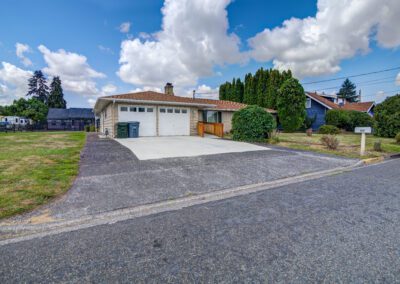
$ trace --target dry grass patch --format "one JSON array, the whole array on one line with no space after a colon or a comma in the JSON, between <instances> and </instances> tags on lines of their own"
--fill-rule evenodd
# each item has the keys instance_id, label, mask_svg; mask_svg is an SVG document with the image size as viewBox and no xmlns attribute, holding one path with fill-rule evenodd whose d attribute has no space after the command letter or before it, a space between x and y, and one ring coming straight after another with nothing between
<instances>
[{"instance_id":1,"label":"dry grass patch","mask_svg":"<svg viewBox=\"0 0 400 284\"><path fill-rule=\"evenodd\" d=\"M0 218L6 217L32 209L63 193L69 189L78 172L80 152L85 142L85 133L81 132L24 132L20 133L0 133Z\"/></svg>"}]
</instances>

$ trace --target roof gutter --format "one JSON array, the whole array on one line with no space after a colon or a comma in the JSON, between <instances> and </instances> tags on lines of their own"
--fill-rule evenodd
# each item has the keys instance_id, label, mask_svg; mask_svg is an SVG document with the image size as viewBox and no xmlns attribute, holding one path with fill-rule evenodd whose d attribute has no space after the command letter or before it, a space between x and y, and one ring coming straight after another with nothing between
<instances>
[{"instance_id":1,"label":"roof gutter","mask_svg":"<svg viewBox=\"0 0 400 284\"><path fill-rule=\"evenodd\" d=\"M306 92L306 96L319 103L327 108L331 110L332 108L333 110L333 108L327 105L315 98L310 95L309 96Z\"/></svg>"}]
</instances>

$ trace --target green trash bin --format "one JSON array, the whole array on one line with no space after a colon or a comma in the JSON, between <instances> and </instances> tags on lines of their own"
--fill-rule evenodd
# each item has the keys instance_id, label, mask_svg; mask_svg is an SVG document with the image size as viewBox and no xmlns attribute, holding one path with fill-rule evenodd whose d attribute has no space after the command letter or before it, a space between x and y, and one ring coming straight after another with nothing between
<instances>
[{"instance_id":1,"label":"green trash bin","mask_svg":"<svg viewBox=\"0 0 400 284\"><path fill-rule=\"evenodd\" d=\"M124 122L119 122L117 125L117 138L129 138L128 123Z\"/></svg>"}]
</instances>

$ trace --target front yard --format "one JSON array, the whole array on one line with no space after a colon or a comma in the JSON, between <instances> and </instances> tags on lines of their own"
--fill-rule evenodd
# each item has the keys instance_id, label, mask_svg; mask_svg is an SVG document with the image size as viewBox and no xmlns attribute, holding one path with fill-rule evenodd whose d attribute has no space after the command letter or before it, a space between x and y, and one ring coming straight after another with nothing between
<instances>
[{"instance_id":1,"label":"front yard","mask_svg":"<svg viewBox=\"0 0 400 284\"><path fill-rule=\"evenodd\" d=\"M80 152L85 142L86 133L80 132L23 132L19 133L0 133L0 218L6 217L32 209L47 202L52 198L58 196L68 190L72 183L78 172L80 156Z\"/></svg>"},{"instance_id":2,"label":"front yard","mask_svg":"<svg viewBox=\"0 0 400 284\"><path fill-rule=\"evenodd\" d=\"M360 158L359 152L360 150L360 145L361 135L351 133L341 134L336 136L340 142L338 149L334 150L329 150L322 144L320 140L323 135L319 134L314 134L310 137L303 133L281 133L277 135L279 143L277 145L290 148L338 155L355 158ZM395 143L395 139L376 137L372 135L367 135L366 144L366 155L362 158L368 158L379 157L391 154L400 153L400 145ZM382 152L374 151L373 147L375 142L381 141Z\"/></svg>"}]
</instances>

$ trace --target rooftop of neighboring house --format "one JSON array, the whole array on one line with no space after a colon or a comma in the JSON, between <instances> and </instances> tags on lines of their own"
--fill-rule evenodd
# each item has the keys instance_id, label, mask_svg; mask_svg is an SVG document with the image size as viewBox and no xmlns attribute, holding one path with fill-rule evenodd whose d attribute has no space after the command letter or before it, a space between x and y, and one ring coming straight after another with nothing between
<instances>
[{"instance_id":1,"label":"rooftop of neighboring house","mask_svg":"<svg viewBox=\"0 0 400 284\"><path fill-rule=\"evenodd\" d=\"M94 114L93 109L89 108L72 108L66 109L54 108L50 108L48 112L47 119L52 120L74 119L94 119Z\"/></svg>"},{"instance_id":2,"label":"rooftop of neighboring house","mask_svg":"<svg viewBox=\"0 0 400 284\"><path fill-rule=\"evenodd\" d=\"M316 101L330 109L336 109L353 110L363 112L367 112L376 104L372 101L368 102L364 102L352 103L346 102L343 104L337 104L314 92L314 93L310 92L306 92L306 95L312 99Z\"/></svg>"},{"instance_id":3,"label":"rooftop of neighboring house","mask_svg":"<svg viewBox=\"0 0 400 284\"><path fill-rule=\"evenodd\" d=\"M147 91L115 95L102 97L97 100L94 108L97 113L103 109L105 105L111 101L120 102L143 103L150 103L165 104L178 105L195 106L199 107L203 109L208 109L224 111L235 111L243 108L247 106L246 104L231 101L221 100L206 99L185 97L177 96L173 94L173 90L171 90L172 84L167 84L165 93L163 93L152 91ZM271 109L266 110L271 113L276 113L276 111Z\"/></svg>"}]
</instances>

